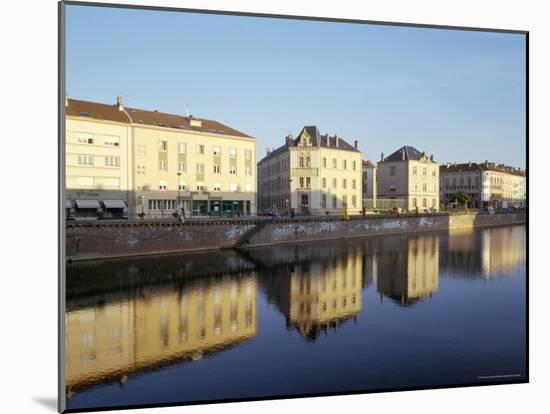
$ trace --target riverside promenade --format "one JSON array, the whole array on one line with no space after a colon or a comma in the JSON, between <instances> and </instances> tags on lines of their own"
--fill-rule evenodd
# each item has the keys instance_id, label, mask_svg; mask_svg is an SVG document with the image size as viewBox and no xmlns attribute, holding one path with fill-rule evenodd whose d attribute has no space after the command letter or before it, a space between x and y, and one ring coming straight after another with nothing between
<instances>
[{"instance_id":1,"label":"riverside promenade","mask_svg":"<svg viewBox=\"0 0 550 414\"><path fill-rule=\"evenodd\" d=\"M384 235L389 234L440 231L526 223L526 211L511 212L490 214L477 212L453 214L446 213L426 214L403 214L398 217L390 215L376 215L352 216L347 219L332 216L326 217L267 218L261 217L233 219L190 219L183 223L172 220L119 220L84 222L70 221L66 222L66 261L73 261L192 252L233 248L243 249L281 244Z\"/></svg>"}]
</instances>

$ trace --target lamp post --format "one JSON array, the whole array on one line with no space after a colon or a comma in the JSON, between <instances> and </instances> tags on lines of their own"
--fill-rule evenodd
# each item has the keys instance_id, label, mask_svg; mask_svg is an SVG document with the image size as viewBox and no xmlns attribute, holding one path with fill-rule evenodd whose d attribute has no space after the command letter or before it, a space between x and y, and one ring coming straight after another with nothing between
<instances>
[{"instance_id":1,"label":"lamp post","mask_svg":"<svg viewBox=\"0 0 550 414\"><path fill-rule=\"evenodd\" d=\"M180 213L183 213L183 210L181 204L181 183L180 178L182 173L181 172L177 172L178 180L178 209L180 209Z\"/></svg>"}]
</instances>

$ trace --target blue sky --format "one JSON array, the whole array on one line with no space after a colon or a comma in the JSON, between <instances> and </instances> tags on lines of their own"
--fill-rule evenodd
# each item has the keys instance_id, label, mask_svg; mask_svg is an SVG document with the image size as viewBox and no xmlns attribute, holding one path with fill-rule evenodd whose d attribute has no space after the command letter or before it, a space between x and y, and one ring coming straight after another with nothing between
<instances>
[{"instance_id":1,"label":"blue sky","mask_svg":"<svg viewBox=\"0 0 550 414\"><path fill-rule=\"evenodd\" d=\"M74 98L110 103L122 94L128 106L185 114L187 104L195 116L217 120L258 138L259 159L264 156L266 147L280 147L289 131L296 136L304 125L317 125L322 133L338 134L349 142L358 140L365 159L379 160L381 151L386 155L406 144L433 155L438 162L496 161L524 168L526 163L525 126L525 40L524 35L326 22L322 22L75 6L67 6L67 92Z\"/></svg>"}]
</instances>

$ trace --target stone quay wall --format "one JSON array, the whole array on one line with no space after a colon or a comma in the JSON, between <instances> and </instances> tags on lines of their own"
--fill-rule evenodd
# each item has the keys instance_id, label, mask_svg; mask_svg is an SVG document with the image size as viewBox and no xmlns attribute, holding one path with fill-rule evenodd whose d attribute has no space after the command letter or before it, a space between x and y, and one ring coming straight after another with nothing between
<instances>
[{"instance_id":1,"label":"stone quay wall","mask_svg":"<svg viewBox=\"0 0 550 414\"><path fill-rule=\"evenodd\" d=\"M203 251L237 247L244 248L266 246L278 244L304 242L390 234L449 230L467 228L519 224L527 222L525 211L499 214L473 213L452 215L441 213L433 215L371 216L355 216L348 220L332 217L293 218L273 219L267 218L188 221L184 223L173 221L126 221L66 222L66 259L71 261Z\"/></svg>"}]
</instances>

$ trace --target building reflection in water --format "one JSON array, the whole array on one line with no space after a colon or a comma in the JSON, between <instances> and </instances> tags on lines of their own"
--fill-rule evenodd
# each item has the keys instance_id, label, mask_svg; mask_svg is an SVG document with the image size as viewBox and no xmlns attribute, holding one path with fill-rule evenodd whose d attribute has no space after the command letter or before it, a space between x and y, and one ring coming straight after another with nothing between
<instances>
[{"instance_id":1,"label":"building reflection in water","mask_svg":"<svg viewBox=\"0 0 550 414\"><path fill-rule=\"evenodd\" d=\"M440 235L425 234L420 236L410 237L404 237L387 242L382 239L378 244L377 263L377 287L381 301L385 296L397 302L403 307L409 306L417 302L430 297L438 290L439 282L439 257Z\"/></svg>"},{"instance_id":2,"label":"building reflection in water","mask_svg":"<svg viewBox=\"0 0 550 414\"><path fill-rule=\"evenodd\" d=\"M139 294L132 298L69 311L66 316L67 335L66 378L68 394L91 385L115 380L125 382L129 374L156 369L160 367L185 360L197 360L213 352L217 352L256 335L257 331L256 314L257 289L255 276L241 278L227 277L197 281L175 290L165 289Z\"/></svg>"},{"instance_id":3,"label":"building reflection in water","mask_svg":"<svg viewBox=\"0 0 550 414\"><path fill-rule=\"evenodd\" d=\"M327 333L332 329L337 329L344 321L356 318L362 308L362 291L363 285L366 280L372 279L372 275L363 275L363 251L359 246L342 256L339 247L297 246L293 249L306 250L317 259L304 263L292 264L273 269L268 276L261 279L269 302L274 304L285 317L288 329L295 329L308 341L316 341L322 332Z\"/></svg>"},{"instance_id":4,"label":"building reflection in water","mask_svg":"<svg viewBox=\"0 0 550 414\"><path fill-rule=\"evenodd\" d=\"M442 245L441 266L447 276L475 279L480 278L488 279L503 276L518 266L525 263L526 256L526 235L524 226L508 226L491 228L478 231L471 229L457 230L449 233L448 241Z\"/></svg>"}]
</instances>

